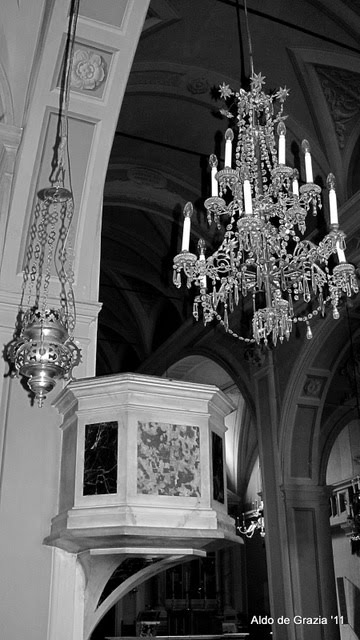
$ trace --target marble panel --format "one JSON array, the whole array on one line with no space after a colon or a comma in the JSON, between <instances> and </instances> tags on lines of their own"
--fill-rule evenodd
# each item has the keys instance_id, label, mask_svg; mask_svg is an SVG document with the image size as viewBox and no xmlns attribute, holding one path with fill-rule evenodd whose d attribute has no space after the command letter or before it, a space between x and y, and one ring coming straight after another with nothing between
<instances>
[{"instance_id":1,"label":"marble panel","mask_svg":"<svg viewBox=\"0 0 360 640\"><path fill-rule=\"evenodd\" d=\"M224 475L223 452L223 441L221 437L216 433L212 431L212 459L213 481L213 499L223 504L224 502Z\"/></svg>"},{"instance_id":2,"label":"marble panel","mask_svg":"<svg viewBox=\"0 0 360 640\"><path fill-rule=\"evenodd\" d=\"M83 495L93 495L117 493L117 454L118 424L115 420L110 422L103 422L85 425L84 477L83 484Z\"/></svg>"},{"instance_id":3,"label":"marble panel","mask_svg":"<svg viewBox=\"0 0 360 640\"><path fill-rule=\"evenodd\" d=\"M143 494L174 496L197 497L201 496L200 457L200 441L199 428L195 426L173 424L157 422L138 422L137 447L137 493Z\"/></svg>"}]
</instances>

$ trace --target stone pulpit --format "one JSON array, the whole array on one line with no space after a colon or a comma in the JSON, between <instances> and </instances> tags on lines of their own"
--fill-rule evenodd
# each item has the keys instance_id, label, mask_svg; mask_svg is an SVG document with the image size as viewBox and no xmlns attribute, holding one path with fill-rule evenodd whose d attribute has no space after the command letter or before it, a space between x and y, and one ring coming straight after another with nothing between
<instances>
[{"instance_id":1,"label":"stone pulpit","mask_svg":"<svg viewBox=\"0 0 360 640\"><path fill-rule=\"evenodd\" d=\"M166 548L170 550L215 548L227 542L241 542L235 534L234 520L228 516L225 465L225 416L234 409L228 398L214 386L132 374L120 374L73 381L63 390L54 405L62 416L62 451L59 504L59 514L52 520L51 532L45 543L74 552L92 549L104 551L120 547L125 550Z\"/></svg>"}]
</instances>

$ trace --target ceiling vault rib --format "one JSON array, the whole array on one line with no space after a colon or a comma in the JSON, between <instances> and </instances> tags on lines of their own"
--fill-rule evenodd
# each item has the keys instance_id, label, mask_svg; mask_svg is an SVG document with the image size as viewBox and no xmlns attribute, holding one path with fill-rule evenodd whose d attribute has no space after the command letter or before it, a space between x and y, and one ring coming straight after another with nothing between
<instances>
[{"instance_id":1,"label":"ceiling vault rib","mask_svg":"<svg viewBox=\"0 0 360 640\"><path fill-rule=\"evenodd\" d=\"M263 18L271 22L274 22L280 25L296 31L316 38L322 41L356 53L360 55L360 49L340 42L332 38L328 37L304 27L301 27L297 25L255 9L248 8L247 11L252 14L258 17ZM216 0L220 3L237 8L236 0ZM244 10L244 5L239 4L240 9Z\"/></svg>"}]
</instances>

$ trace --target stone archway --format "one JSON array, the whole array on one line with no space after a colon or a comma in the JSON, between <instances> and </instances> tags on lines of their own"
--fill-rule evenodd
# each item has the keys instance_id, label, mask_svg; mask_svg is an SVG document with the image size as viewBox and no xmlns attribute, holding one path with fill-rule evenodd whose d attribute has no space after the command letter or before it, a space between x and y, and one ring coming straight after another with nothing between
<instances>
[{"instance_id":1,"label":"stone archway","mask_svg":"<svg viewBox=\"0 0 360 640\"><path fill-rule=\"evenodd\" d=\"M348 418L353 408L345 404L336 408L339 370L349 349L348 319L344 317L336 323L329 316L316 326L312 343L304 343L295 358L291 358L292 344L269 354L266 365L256 373L258 431L260 458L262 462L270 588L272 600L272 611L286 610L291 621L298 617L321 617L326 628L326 638L338 638L337 607L329 518L329 491L325 485L324 465L331 440L344 419ZM296 622L287 628L285 637L304 639L310 630ZM322 638L322 631L313 627L310 634L313 639ZM275 628L276 638L282 638L285 631L280 625ZM353 327L357 322L357 313L354 308L351 313ZM282 551L277 554L276 547L280 543Z\"/></svg>"}]
</instances>

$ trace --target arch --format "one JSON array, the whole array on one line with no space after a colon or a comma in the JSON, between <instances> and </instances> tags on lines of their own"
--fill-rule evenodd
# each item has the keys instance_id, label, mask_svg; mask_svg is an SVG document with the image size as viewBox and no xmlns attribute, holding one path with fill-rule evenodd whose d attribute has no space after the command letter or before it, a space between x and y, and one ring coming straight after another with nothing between
<instances>
[{"instance_id":1,"label":"arch","mask_svg":"<svg viewBox=\"0 0 360 640\"><path fill-rule=\"evenodd\" d=\"M14 125L14 109L12 95L10 85L6 74L2 64L0 62L0 122L7 125Z\"/></svg>"},{"instance_id":2,"label":"arch","mask_svg":"<svg viewBox=\"0 0 360 640\"><path fill-rule=\"evenodd\" d=\"M349 352L350 342L348 320L345 316L336 322L329 316L315 327L314 339L305 344L295 362L285 393L279 431L279 442L282 465L283 482L296 481L324 484L327 460L332 443L346 421L354 415L354 407L349 403L335 409L331 406L338 395L336 392L339 368ZM356 340L360 332L357 328L357 312L353 308L351 317L352 327L352 339Z\"/></svg>"},{"instance_id":3,"label":"arch","mask_svg":"<svg viewBox=\"0 0 360 640\"><path fill-rule=\"evenodd\" d=\"M84 632L84 640L88 640L97 625L104 616L117 602L129 592L150 578L158 574L179 564L192 560L195 557L192 555L173 555L162 559L155 563L141 569L128 578L112 591L110 595L94 610L88 610L85 617ZM115 565L111 565L111 569L107 568L107 578L111 578L110 577ZM98 588L97 593L99 598L103 588ZM117 566L122 563L119 561Z\"/></svg>"},{"instance_id":4,"label":"arch","mask_svg":"<svg viewBox=\"0 0 360 640\"><path fill-rule=\"evenodd\" d=\"M337 94L343 95L345 85L350 84L347 79L344 83L341 77L342 72L349 73L360 80L357 56L328 50L310 49L296 47L289 49L289 55L310 108L314 122L327 148L326 158L322 157L321 166L325 174L330 170L336 174L338 183L338 195L342 201L347 197L348 174L350 155L354 146L353 133L349 139L344 141L345 153L342 152L337 133L341 129L346 117L347 106L343 107L341 101L338 105ZM333 90L328 91L324 88L320 74L320 69L328 69L333 75ZM356 111L356 98L353 106ZM348 87L351 96L352 88Z\"/></svg>"}]
</instances>

